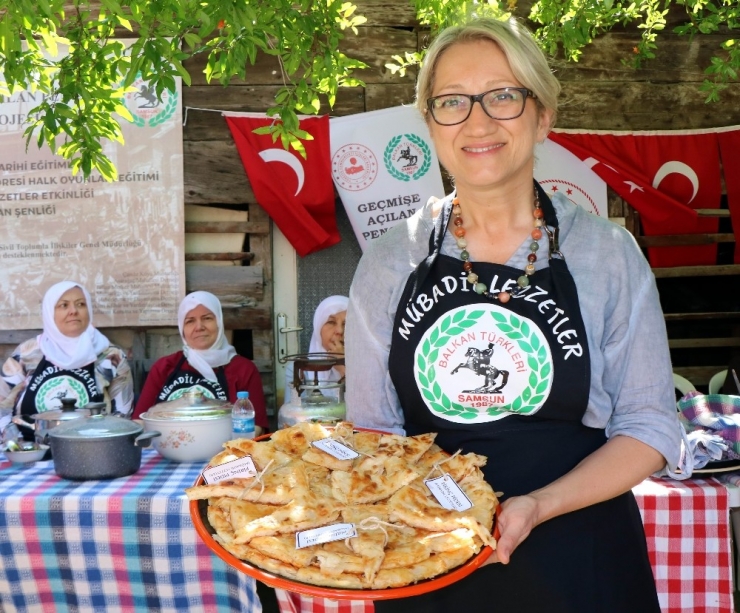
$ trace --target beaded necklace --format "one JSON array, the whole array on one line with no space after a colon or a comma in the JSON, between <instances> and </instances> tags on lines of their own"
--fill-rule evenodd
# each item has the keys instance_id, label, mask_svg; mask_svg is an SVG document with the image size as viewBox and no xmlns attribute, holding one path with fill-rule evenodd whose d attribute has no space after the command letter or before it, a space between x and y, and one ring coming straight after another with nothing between
<instances>
[{"instance_id":1,"label":"beaded necklace","mask_svg":"<svg viewBox=\"0 0 740 613\"><path fill-rule=\"evenodd\" d=\"M534 207L533 211L534 227L530 235L533 240L529 246L530 252L527 257L528 263L525 267L524 272L517 280L517 287L511 291L501 291L492 295L485 284L479 281L478 275L473 271L473 267L467 247L460 203L456 196L453 200L453 223L455 227L453 231L458 247L461 251L460 256L463 261L463 268L467 275L467 281L473 286L473 290L478 294L505 304L512 298L520 294L529 284L529 278L535 271L535 263L537 259L537 252L539 248L538 240L542 237L542 228L547 229L544 220L544 213L541 208L537 189L534 188Z\"/></svg>"}]
</instances>

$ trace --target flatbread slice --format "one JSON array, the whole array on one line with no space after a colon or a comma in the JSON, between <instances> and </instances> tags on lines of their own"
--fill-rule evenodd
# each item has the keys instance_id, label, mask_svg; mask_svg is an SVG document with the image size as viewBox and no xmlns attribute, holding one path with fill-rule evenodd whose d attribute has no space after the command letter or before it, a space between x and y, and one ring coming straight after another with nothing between
<instances>
[{"instance_id":1,"label":"flatbread slice","mask_svg":"<svg viewBox=\"0 0 740 613\"><path fill-rule=\"evenodd\" d=\"M310 448L310 444L314 441L330 437L330 432L323 425L307 422L300 422L293 427L281 429L272 434L269 441L276 450L284 453L294 458L300 458Z\"/></svg>"},{"instance_id":2,"label":"flatbread slice","mask_svg":"<svg viewBox=\"0 0 740 613\"><path fill-rule=\"evenodd\" d=\"M304 496L298 497L286 505L276 508L272 514L255 520L241 517L235 513L236 509L232 509L231 516L235 534L234 543L246 543L258 536L270 536L279 534L292 533L327 525L336 521L340 512L340 507L333 499L320 498L307 492Z\"/></svg>"},{"instance_id":3,"label":"flatbread slice","mask_svg":"<svg viewBox=\"0 0 740 613\"><path fill-rule=\"evenodd\" d=\"M317 548L315 546L298 549L295 546L295 535L291 533L271 536L259 536L250 540L248 546L267 556L296 567L307 567L315 561Z\"/></svg>"},{"instance_id":4,"label":"flatbread slice","mask_svg":"<svg viewBox=\"0 0 740 613\"><path fill-rule=\"evenodd\" d=\"M423 478L439 476L443 473L448 473L458 484L467 477L484 479L479 468L486 465L487 457L473 453L451 455L434 445L434 448L430 448L415 464L415 468Z\"/></svg>"},{"instance_id":5,"label":"flatbread slice","mask_svg":"<svg viewBox=\"0 0 740 613\"><path fill-rule=\"evenodd\" d=\"M376 453L377 454L402 458L407 462L412 464L418 461L432 445L436 437L436 433L428 433L409 437L392 434L382 434Z\"/></svg>"},{"instance_id":6,"label":"flatbread slice","mask_svg":"<svg viewBox=\"0 0 740 613\"><path fill-rule=\"evenodd\" d=\"M185 492L190 500L202 499L214 497L227 497L267 504L282 505L287 504L302 492L308 492L309 488L308 482L303 464L294 461L272 470L267 470L264 474L248 478L237 478L218 482L214 484L194 486L186 489Z\"/></svg>"},{"instance_id":7,"label":"flatbread slice","mask_svg":"<svg viewBox=\"0 0 740 613\"><path fill-rule=\"evenodd\" d=\"M497 501L495 495L489 485L483 482L489 491L484 495L485 486L475 491L475 501L469 490L465 492L473 503L473 508L462 512L443 508L431 494L423 481L419 480L406 486L394 494L388 502L391 521L397 521L433 532L451 532L459 528L469 528L485 543L495 547L495 541L491 535L493 515L493 509ZM478 516L487 522L485 525L479 521ZM484 509L475 509L476 504L481 505Z\"/></svg>"},{"instance_id":8,"label":"flatbread slice","mask_svg":"<svg viewBox=\"0 0 740 613\"><path fill-rule=\"evenodd\" d=\"M382 433L359 431L354 433L353 438L353 444L352 448L362 455L374 455L377 451L382 435Z\"/></svg>"},{"instance_id":9,"label":"flatbread slice","mask_svg":"<svg viewBox=\"0 0 740 613\"><path fill-rule=\"evenodd\" d=\"M462 549L456 551L432 555L427 559L411 567L388 569L381 569L373 581L372 589L382 589L400 587L435 577L459 566L470 558L469 551Z\"/></svg>"},{"instance_id":10,"label":"flatbread slice","mask_svg":"<svg viewBox=\"0 0 740 613\"><path fill-rule=\"evenodd\" d=\"M347 573L331 577L325 574L319 567L311 566L298 568L295 566L267 556L249 546L234 547L233 545L228 545L227 549L236 555L235 550L239 552L238 556L256 566L282 576L301 582L330 587L337 587L347 589L361 589L371 587L364 583L359 575L354 575Z\"/></svg>"},{"instance_id":11,"label":"flatbread slice","mask_svg":"<svg viewBox=\"0 0 740 613\"><path fill-rule=\"evenodd\" d=\"M207 510L207 517L210 524L215 530L221 542L233 542L234 536L234 531L230 521L230 516L228 510L215 504L212 499Z\"/></svg>"},{"instance_id":12,"label":"flatbread slice","mask_svg":"<svg viewBox=\"0 0 740 613\"><path fill-rule=\"evenodd\" d=\"M365 458L357 463L352 472L335 471L331 473L332 485L332 490L334 498L347 504L367 504L377 502L386 499L410 482L418 478L418 474L401 458L395 457L376 456Z\"/></svg>"},{"instance_id":13,"label":"flatbread slice","mask_svg":"<svg viewBox=\"0 0 740 613\"><path fill-rule=\"evenodd\" d=\"M341 460L322 450L312 446L302 455L301 459L305 462L325 467L331 470L348 471L352 469L353 463L352 459Z\"/></svg>"},{"instance_id":14,"label":"flatbread slice","mask_svg":"<svg viewBox=\"0 0 740 613\"><path fill-rule=\"evenodd\" d=\"M261 471L269 465L272 469L288 463L292 458L288 455L278 450L272 445L267 442L256 441L252 439L234 439L224 443L224 450L215 455L208 463L212 466L216 466L232 460L241 458L250 455L257 469Z\"/></svg>"}]
</instances>

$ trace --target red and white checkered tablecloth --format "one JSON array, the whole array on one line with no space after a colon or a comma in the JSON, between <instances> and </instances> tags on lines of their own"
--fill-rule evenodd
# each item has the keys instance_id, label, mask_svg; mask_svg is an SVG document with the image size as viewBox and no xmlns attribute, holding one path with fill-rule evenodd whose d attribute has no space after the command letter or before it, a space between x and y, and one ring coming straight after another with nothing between
<instances>
[{"instance_id":1,"label":"red and white checkered tablecloth","mask_svg":"<svg viewBox=\"0 0 740 613\"><path fill-rule=\"evenodd\" d=\"M643 518L651 563L655 577L662 613L733 613L733 593L729 509L729 497L725 486L713 479L690 479L683 481L649 478L633 489Z\"/></svg>"},{"instance_id":2,"label":"red and white checkered tablecloth","mask_svg":"<svg viewBox=\"0 0 740 613\"><path fill-rule=\"evenodd\" d=\"M728 491L723 484L713 479L692 479L681 481L649 478L633 489L644 523L649 554L655 578L662 613L733 613L733 592ZM315 598L278 589L276 591L281 613L374 613L373 601L338 601L322 598Z\"/></svg>"},{"instance_id":3,"label":"red and white checkered tablecloth","mask_svg":"<svg viewBox=\"0 0 740 613\"><path fill-rule=\"evenodd\" d=\"M316 598L299 594L281 589L275 589L279 606L281 613L374 613L374 605L372 600L366 600L338 601L325 598Z\"/></svg>"}]
</instances>

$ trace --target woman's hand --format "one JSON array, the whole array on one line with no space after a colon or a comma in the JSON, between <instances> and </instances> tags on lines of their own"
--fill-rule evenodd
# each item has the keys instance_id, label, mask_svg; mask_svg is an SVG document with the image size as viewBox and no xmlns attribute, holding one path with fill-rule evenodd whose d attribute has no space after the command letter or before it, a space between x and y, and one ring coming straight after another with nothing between
<instances>
[{"instance_id":1,"label":"woman's hand","mask_svg":"<svg viewBox=\"0 0 740 613\"><path fill-rule=\"evenodd\" d=\"M631 437L618 435L608 440L604 445L588 456L572 470L549 485L524 496L512 497L501 505L497 518L500 534L497 550L485 563L501 562L508 563L514 550L529 534L534 527L550 519L612 498L626 492L666 464L661 454L653 448Z\"/></svg>"},{"instance_id":2,"label":"woman's hand","mask_svg":"<svg viewBox=\"0 0 740 613\"><path fill-rule=\"evenodd\" d=\"M509 563L511 555L519 544L525 540L532 530L539 522L539 509L537 501L533 496L523 496L513 497L505 501L497 510L497 516L496 521L500 534L495 551L483 565L499 562L505 564Z\"/></svg>"}]
</instances>

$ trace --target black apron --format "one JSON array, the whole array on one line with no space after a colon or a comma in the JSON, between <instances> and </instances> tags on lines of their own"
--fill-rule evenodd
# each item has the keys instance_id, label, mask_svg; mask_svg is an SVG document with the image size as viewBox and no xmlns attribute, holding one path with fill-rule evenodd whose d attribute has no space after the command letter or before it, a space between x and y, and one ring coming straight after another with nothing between
<instances>
[{"instance_id":1,"label":"black apron","mask_svg":"<svg viewBox=\"0 0 740 613\"><path fill-rule=\"evenodd\" d=\"M186 360L183 355L157 397L157 402L163 402L178 399L191 389L202 391L206 398L228 401L228 387L223 366L214 369L218 381L208 380L196 371L182 368Z\"/></svg>"},{"instance_id":2,"label":"black apron","mask_svg":"<svg viewBox=\"0 0 740 613\"><path fill-rule=\"evenodd\" d=\"M606 442L605 431L582 425L590 391L590 365L588 345L575 284L563 258L558 258L557 219L550 199L538 186L541 205L551 232L549 267L530 275L530 286L505 304L476 294L465 280L461 260L440 254L451 210L449 201L436 221L428 256L410 276L397 309L388 367L404 413L407 435L438 431L436 442L447 451L475 452L489 457L483 472L495 491L502 492L502 500L543 487L566 473ZM455 610L518 613L659 613L659 606L639 510L631 491L614 499L552 519L536 528L514 552L509 565L494 564L483 567L456 584L418 597L376 602L377 611L426 612ZM502 265L474 262L474 270L492 293L515 288L521 270Z\"/></svg>"},{"instance_id":3,"label":"black apron","mask_svg":"<svg viewBox=\"0 0 740 613\"><path fill-rule=\"evenodd\" d=\"M94 362L82 368L68 370L57 367L44 357L40 362L31 377L25 389L20 406L20 415L25 417L51 410L56 410L62 408L61 397L72 397L76 399L76 405L79 409L91 402L104 402L104 394L98 388L95 376L95 366ZM23 435L25 440L34 440L34 433L24 429Z\"/></svg>"}]
</instances>

